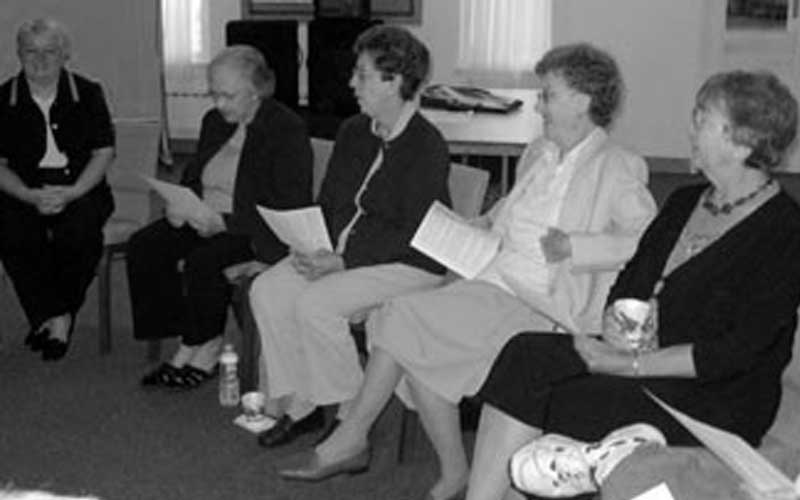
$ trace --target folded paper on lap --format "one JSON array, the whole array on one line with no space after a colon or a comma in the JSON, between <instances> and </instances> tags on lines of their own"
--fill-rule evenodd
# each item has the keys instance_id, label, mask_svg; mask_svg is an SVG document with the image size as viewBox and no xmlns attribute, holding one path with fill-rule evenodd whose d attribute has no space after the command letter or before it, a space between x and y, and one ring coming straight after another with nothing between
<instances>
[{"instance_id":1,"label":"folded paper on lap","mask_svg":"<svg viewBox=\"0 0 800 500\"><path fill-rule=\"evenodd\" d=\"M758 495L768 498L797 498L798 494L792 481L761 455L739 436L694 419L670 406L649 391L645 390L646 394L683 425L702 443L724 463L730 467L743 481L748 488Z\"/></svg>"},{"instance_id":2,"label":"folded paper on lap","mask_svg":"<svg viewBox=\"0 0 800 500\"><path fill-rule=\"evenodd\" d=\"M187 221L196 221L204 225L217 215L213 210L190 189L184 186L159 180L151 176L142 175L142 177L167 203L173 215Z\"/></svg>"},{"instance_id":3,"label":"folded paper on lap","mask_svg":"<svg viewBox=\"0 0 800 500\"><path fill-rule=\"evenodd\" d=\"M304 253L311 253L321 250L334 251L325 224L323 215L320 206L314 206L290 210L274 210L263 207L257 205L258 212L279 239L294 250Z\"/></svg>"},{"instance_id":4,"label":"folded paper on lap","mask_svg":"<svg viewBox=\"0 0 800 500\"><path fill-rule=\"evenodd\" d=\"M675 500L669 488L666 483L660 483L654 487L642 493L631 499L632 500Z\"/></svg>"},{"instance_id":5,"label":"folded paper on lap","mask_svg":"<svg viewBox=\"0 0 800 500\"><path fill-rule=\"evenodd\" d=\"M489 263L497 253L500 245L501 237L494 233L474 226L440 202L436 201L431 205L411 241L411 246L441 263L465 278L471 279L478 275Z\"/></svg>"}]
</instances>

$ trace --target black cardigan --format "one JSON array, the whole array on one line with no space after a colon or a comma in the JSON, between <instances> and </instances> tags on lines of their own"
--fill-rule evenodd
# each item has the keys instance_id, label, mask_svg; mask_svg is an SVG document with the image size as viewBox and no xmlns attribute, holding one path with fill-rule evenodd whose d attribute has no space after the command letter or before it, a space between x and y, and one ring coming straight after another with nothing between
<instances>
[{"instance_id":1,"label":"black cardigan","mask_svg":"<svg viewBox=\"0 0 800 500\"><path fill-rule=\"evenodd\" d=\"M361 204L364 210L349 234L343 257L347 268L398 262L439 274L446 272L444 267L412 248L409 243L423 217L434 200L450 205L448 186L449 158L447 146L440 132L418 113L414 113L401 135L386 143L371 132L371 120L365 115L357 115L344 122L339 130L318 201L321 206L334 247L341 232L351 220L356 211L355 196L378 153L379 148L383 148L383 163L370 180L361 198Z\"/></svg>"},{"instance_id":2,"label":"black cardigan","mask_svg":"<svg viewBox=\"0 0 800 500\"><path fill-rule=\"evenodd\" d=\"M657 297L659 302L659 338L661 347L691 342L696 373L694 401L704 405L723 405L719 410L731 416L740 434L751 442L757 442L772 423L780 401L782 372L790 360L800 298L800 208L790 196L781 191L721 237L667 276ZM649 298L662 273L668 258L706 185L678 189L667 201L661 212L644 234L635 255L620 274L609 295L608 302L624 297ZM680 408L693 414L693 407Z\"/></svg>"},{"instance_id":3,"label":"black cardigan","mask_svg":"<svg viewBox=\"0 0 800 500\"><path fill-rule=\"evenodd\" d=\"M79 177L91 158L92 150L115 146L114 130L102 88L99 84L80 75L61 69L56 96L50 111L50 123L56 143L68 159L68 167L73 182ZM40 162L46 152L45 119L39 107L32 99L26 79L22 72L7 81L0 88L0 157L8 159L8 166L28 187L39 186L37 175ZM94 201L99 211L106 217L113 211L113 199L107 182L103 179L85 195ZM0 194L0 200L16 204L23 203L9 196Z\"/></svg>"},{"instance_id":4,"label":"black cardigan","mask_svg":"<svg viewBox=\"0 0 800 500\"><path fill-rule=\"evenodd\" d=\"M229 233L247 235L252 238L256 255L266 263L275 263L286 255L287 249L262 220L256 209L256 204L275 209L292 209L311 205L312 152L304 121L290 109L272 98L268 98L262 102L254 118L248 125L238 167L233 196L233 212L224 216ZM203 171L208 162L230 138L236 130L237 125L226 122L215 108L204 115L196 153L184 171L182 183L201 196Z\"/></svg>"}]
</instances>

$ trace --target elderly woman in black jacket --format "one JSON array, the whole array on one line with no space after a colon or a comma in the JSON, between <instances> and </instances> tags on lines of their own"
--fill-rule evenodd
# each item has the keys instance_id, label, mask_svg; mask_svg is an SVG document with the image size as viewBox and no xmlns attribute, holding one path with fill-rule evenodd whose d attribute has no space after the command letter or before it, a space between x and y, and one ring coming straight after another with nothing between
<instances>
[{"instance_id":1,"label":"elderly woman in black jacket","mask_svg":"<svg viewBox=\"0 0 800 500\"><path fill-rule=\"evenodd\" d=\"M82 305L102 252L103 240L102 228L115 206L104 175L114 156L114 130L101 86L64 67L70 56L70 43L65 27L51 19L36 19L22 24L17 34L17 51L23 70L0 86L0 247L0 254L30 324L30 331L24 342L34 351L41 351L44 360L59 360L67 353L75 324L75 316Z\"/></svg>"},{"instance_id":2,"label":"elderly woman in black jacket","mask_svg":"<svg viewBox=\"0 0 800 500\"><path fill-rule=\"evenodd\" d=\"M273 98L276 78L259 51L249 46L233 46L225 49L209 63L208 83L214 106L203 119L197 151L185 170L181 183L195 191L211 209L204 217L185 218L168 205L166 216L135 234L130 240L127 261L134 322L134 334L137 339L148 340L181 335L181 345L171 360L162 364L142 379L142 385L193 388L213 375L225 322L231 290L223 272L229 266L257 259L270 265L286 255L287 249L265 225L256 211L256 205L277 209L297 208L311 203L312 153L304 122L293 112ZM176 266L180 260L184 260L183 277Z\"/></svg>"}]
</instances>

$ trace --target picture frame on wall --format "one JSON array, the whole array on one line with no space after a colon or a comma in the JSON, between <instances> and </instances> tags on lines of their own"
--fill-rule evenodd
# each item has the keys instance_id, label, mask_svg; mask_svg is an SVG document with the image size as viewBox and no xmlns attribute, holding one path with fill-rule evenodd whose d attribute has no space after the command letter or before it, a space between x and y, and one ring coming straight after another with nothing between
<instances>
[{"instance_id":1,"label":"picture frame on wall","mask_svg":"<svg viewBox=\"0 0 800 500\"><path fill-rule=\"evenodd\" d=\"M315 16L315 0L242 0L242 10L244 18L271 19L288 19L309 20ZM421 24L422 0L370 0L370 17L388 22ZM358 12L363 0L316 0L317 15L336 17L345 17Z\"/></svg>"},{"instance_id":2,"label":"picture frame on wall","mask_svg":"<svg viewBox=\"0 0 800 500\"><path fill-rule=\"evenodd\" d=\"M244 18L259 19L286 19L309 20L314 17L314 4L313 0L242 0L242 13Z\"/></svg>"}]
</instances>

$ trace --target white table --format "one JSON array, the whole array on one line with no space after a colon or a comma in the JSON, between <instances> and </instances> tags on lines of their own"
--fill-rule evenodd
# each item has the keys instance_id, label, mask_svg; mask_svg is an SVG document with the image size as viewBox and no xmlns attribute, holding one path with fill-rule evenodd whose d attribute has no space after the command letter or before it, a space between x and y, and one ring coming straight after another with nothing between
<instances>
[{"instance_id":1,"label":"white table","mask_svg":"<svg viewBox=\"0 0 800 500\"><path fill-rule=\"evenodd\" d=\"M457 112L434 109L422 108L422 113L440 130L447 141L452 155L468 156L473 155L500 156L501 160L501 187L503 195L508 191L510 176L510 157L519 157L527 145L542 133L541 117L533 110L539 90L531 89L490 89L493 93L522 100L523 104L519 109L507 114L464 112Z\"/></svg>"}]
</instances>

